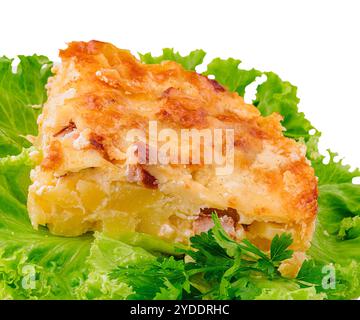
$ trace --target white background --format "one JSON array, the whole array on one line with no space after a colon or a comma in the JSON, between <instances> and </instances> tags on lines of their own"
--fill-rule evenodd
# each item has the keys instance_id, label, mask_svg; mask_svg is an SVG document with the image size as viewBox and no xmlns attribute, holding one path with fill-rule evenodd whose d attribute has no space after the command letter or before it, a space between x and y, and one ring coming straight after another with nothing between
<instances>
[{"instance_id":1,"label":"white background","mask_svg":"<svg viewBox=\"0 0 360 320\"><path fill-rule=\"evenodd\" d=\"M14 56L18 54L44 54L53 59L57 59L57 50L64 47L66 42L73 40L87 40L94 39L112 42L122 48L131 49L134 53L151 51L159 54L162 47L173 47L183 53L200 47L208 52L207 61L218 56L223 58L232 57L242 59L244 67L255 67L261 70L277 72L283 79L296 84L301 101L301 109L322 133L321 149L330 147L341 155L352 167L360 166L360 97L360 0L324 1L265 0L231 1L223 0L209 1L189 0L167 1L112 1L108 0L92 1L39 1L0 1L0 55Z\"/></svg>"}]
</instances>

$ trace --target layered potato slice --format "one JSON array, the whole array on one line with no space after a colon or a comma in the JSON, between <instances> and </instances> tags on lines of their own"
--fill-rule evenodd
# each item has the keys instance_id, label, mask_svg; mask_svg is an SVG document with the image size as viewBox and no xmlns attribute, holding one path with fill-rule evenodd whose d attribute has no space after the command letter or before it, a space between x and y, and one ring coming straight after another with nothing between
<instances>
[{"instance_id":1,"label":"layered potato slice","mask_svg":"<svg viewBox=\"0 0 360 320\"><path fill-rule=\"evenodd\" d=\"M215 81L197 73L184 70L179 64L170 61L152 65L143 64L128 52L105 42L71 42L67 49L60 51L61 64L53 69L55 74L48 82L48 99L39 118L39 134L34 144L41 152L42 158L31 174L32 184L29 189L28 208L33 226L46 225L52 233L67 236L77 236L88 231L99 230L114 236L131 231L144 232L172 241L188 242L190 236L209 229L212 225L210 214L216 211L230 236L238 240L248 238L263 249L267 249L274 235L284 232L292 233L294 240L292 248L301 253L308 248L313 232L317 209L317 179L305 156L305 146L283 136L281 118L277 113L263 118L255 107L246 103L237 93L230 92ZM234 129L234 167L231 174L216 174L217 164L205 164L203 157L198 164L129 164L127 150L135 144L125 138L130 129L137 129L149 133L149 121L156 121L158 129L169 128L180 134L181 129Z\"/></svg>"}]
</instances>

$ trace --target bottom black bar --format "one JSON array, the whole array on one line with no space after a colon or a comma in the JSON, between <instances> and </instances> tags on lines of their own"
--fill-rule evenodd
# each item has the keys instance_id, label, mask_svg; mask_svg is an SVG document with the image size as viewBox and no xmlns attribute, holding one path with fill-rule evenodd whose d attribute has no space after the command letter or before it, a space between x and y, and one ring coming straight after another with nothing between
<instances>
[{"instance_id":1,"label":"bottom black bar","mask_svg":"<svg viewBox=\"0 0 360 320\"><path fill-rule=\"evenodd\" d=\"M15 319L17 315L28 316L35 316L40 319L43 317L49 320L53 314L55 318L60 316L67 320L67 318L72 319L78 314L83 319L89 316L104 319L200 319L247 319L250 315L254 320L261 316L279 319L283 318L288 320L290 316L300 316L309 317L312 313L312 308L321 312L323 316L336 314L339 310L345 310L350 315L352 307L357 312L360 306L360 301L355 300L353 301L0 301L0 312L11 315Z\"/></svg>"}]
</instances>

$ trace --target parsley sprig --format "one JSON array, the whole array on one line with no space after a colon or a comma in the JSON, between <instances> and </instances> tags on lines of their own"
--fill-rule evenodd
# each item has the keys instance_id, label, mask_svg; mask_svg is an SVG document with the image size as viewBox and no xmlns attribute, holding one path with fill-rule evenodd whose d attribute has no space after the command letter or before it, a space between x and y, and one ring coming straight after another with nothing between
<instances>
[{"instance_id":1,"label":"parsley sprig","mask_svg":"<svg viewBox=\"0 0 360 320\"><path fill-rule=\"evenodd\" d=\"M293 251L289 249L293 241L290 234L275 235L271 243L269 252L265 252L246 239L239 243L230 238L223 228L217 215L213 212L212 217L215 226L206 233L202 233L191 238L191 246L187 249L182 248L177 250L184 256L178 258L161 256L153 261L149 261L145 263L119 267L112 271L110 277L122 280L132 287L134 293L128 298L141 299L199 299L203 298L220 299L254 299L262 293L263 289L272 288L279 286L295 290L304 287L315 286L307 279L289 279L282 277L279 271L279 266L283 261L292 257ZM312 272L318 274L318 269L312 268ZM309 263L305 267L309 269Z\"/></svg>"}]
</instances>

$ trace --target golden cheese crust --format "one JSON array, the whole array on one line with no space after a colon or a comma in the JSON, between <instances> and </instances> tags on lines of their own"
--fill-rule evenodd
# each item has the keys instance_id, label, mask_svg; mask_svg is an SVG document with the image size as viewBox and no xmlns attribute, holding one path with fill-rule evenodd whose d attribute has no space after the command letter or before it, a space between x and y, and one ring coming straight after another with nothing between
<instances>
[{"instance_id":1,"label":"golden cheese crust","mask_svg":"<svg viewBox=\"0 0 360 320\"><path fill-rule=\"evenodd\" d=\"M181 214L199 221L200 210L206 208L231 209L236 211L239 217L237 223L249 238L257 239L269 237L269 230L290 230L294 235L296 248L303 250L308 247L312 235L317 209L317 182L314 172L305 156L305 146L283 136L280 115L276 114L263 118L256 107L245 103L242 97L229 91L215 81L197 73L184 70L179 64L170 61L151 65L142 63L125 50L121 50L110 44L96 41L70 43L67 49L59 51L62 64L54 69L55 75L48 83L48 100L39 119L39 134L37 145L43 152L43 160L33 173L34 185L30 188L29 205L30 215L34 224L47 224L55 230L57 221L53 215L62 216L68 209L65 203L55 209L40 204L40 198L46 198L47 190L44 186L56 188L65 179L84 174L84 170L118 170L116 181L130 185L136 184L164 195L169 199L178 198L172 205L174 215ZM125 167L128 142L124 138L130 129L140 129L148 133L149 121L157 121L159 129L170 128L178 132L182 129L233 129L235 150L234 172L228 176L215 175L215 166L202 163L198 164L161 166L145 164L131 169ZM70 235L101 228L101 215L93 216L96 209L81 209L81 217L76 221L82 228L74 227ZM70 228L60 229L56 232L66 234ZM163 199L163 208L167 211L167 202ZM94 219L89 223L90 215Z\"/></svg>"}]
</instances>

